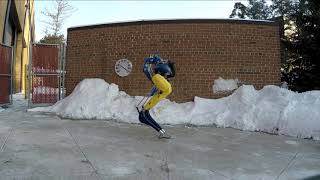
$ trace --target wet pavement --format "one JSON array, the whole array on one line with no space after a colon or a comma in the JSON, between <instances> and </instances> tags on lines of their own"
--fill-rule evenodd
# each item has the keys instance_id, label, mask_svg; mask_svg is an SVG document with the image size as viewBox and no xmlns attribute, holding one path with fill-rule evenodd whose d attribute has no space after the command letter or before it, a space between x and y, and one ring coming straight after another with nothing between
<instances>
[{"instance_id":1,"label":"wet pavement","mask_svg":"<svg viewBox=\"0 0 320 180\"><path fill-rule=\"evenodd\" d=\"M145 125L120 123L114 121L90 120L77 120L61 119L55 115L26 112L26 102L20 100L0 113L0 179L46 179L86 179L90 180L113 179L121 180L128 179L133 180L137 179L154 180L222 180L235 179L246 180L251 179L282 180L305 179L309 177L320 175L320 142L311 140L254 132L242 131L229 128L201 127L173 126L165 126L165 129L174 137L170 139L157 139L157 133ZM313 178L320 180L320 176Z\"/></svg>"}]
</instances>

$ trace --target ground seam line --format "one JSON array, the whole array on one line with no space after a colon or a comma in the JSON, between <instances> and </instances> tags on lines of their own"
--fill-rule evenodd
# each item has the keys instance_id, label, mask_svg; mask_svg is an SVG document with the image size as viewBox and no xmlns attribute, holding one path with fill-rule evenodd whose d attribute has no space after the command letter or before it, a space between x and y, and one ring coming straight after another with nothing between
<instances>
[{"instance_id":1,"label":"ground seam line","mask_svg":"<svg viewBox=\"0 0 320 180\"><path fill-rule=\"evenodd\" d=\"M287 170L293 161L297 156L299 152L296 152L293 158L291 158L291 159L287 165L280 173L275 179L275 180L279 179L279 178L285 171L286 170Z\"/></svg>"},{"instance_id":2,"label":"ground seam line","mask_svg":"<svg viewBox=\"0 0 320 180\"><path fill-rule=\"evenodd\" d=\"M90 160L89 160L85 154L76 140L67 128L65 128L65 129L71 137L77 147L85 158L88 163L89 163L91 167L94 171L99 177L101 180L103 179L98 172L98 171L93 165Z\"/></svg>"},{"instance_id":3,"label":"ground seam line","mask_svg":"<svg viewBox=\"0 0 320 180\"><path fill-rule=\"evenodd\" d=\"M207 169L210 171L217 174L222 176L228 179L232 180L233 179L223 174L216 170Z\"/></svg>"},{"instance_id":4,"label":"ground seam line","mask_svg":"<svg viewBox=\"0 0 320 180\"><path fill-rule=\"evenodd\" d=\"M168 155L169 151L167 148L166 157L165 155L166 160L165 158L166 162L166 165L168 169L167 176L168 180L170 180L170 173L169 175L170 171L168 161Z\"/></svg>"},{"instance_id":5,"label":"ground seam line","mask_svg":"<svg viewBox=\"0 0 320 180\"><path fill-rule=\"evenodd\" d=\"M13 132L13 130L15 129L11 128L8 134L5 138L5 139L0 149L0 153L3 152L4 149L6 144L7 144L9 138Z\"/></svg>"}]
</instances>

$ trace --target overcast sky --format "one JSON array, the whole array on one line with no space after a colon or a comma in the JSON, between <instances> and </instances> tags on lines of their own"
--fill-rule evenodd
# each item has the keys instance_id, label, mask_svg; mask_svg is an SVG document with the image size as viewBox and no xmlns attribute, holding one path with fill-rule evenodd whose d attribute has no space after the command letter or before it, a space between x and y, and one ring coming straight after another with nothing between
<instances>
[{"instance_id":1,"label":"overcast sky","mask_svg":"<svg viewBox=\"0 0 320 180\"><path fill-rule=\"evenodd\" d=\"M228 0L220 1L222 0L202 1L129 1L89 1L79 0L77 1L73 0L68 3L77 9L70 18L67 19L63 28L63 33L66 35L68 27L92 24L107 23L121 21L127 21L155 19L200 18L228 18L231 13L235 2L239 2L239 0ZM53 0L35 0L36 40L40 39L44 36L45 25L42 21L46 19L41 13L45 7L49 8L53 5Z\"/></svg>"}]
</instances>

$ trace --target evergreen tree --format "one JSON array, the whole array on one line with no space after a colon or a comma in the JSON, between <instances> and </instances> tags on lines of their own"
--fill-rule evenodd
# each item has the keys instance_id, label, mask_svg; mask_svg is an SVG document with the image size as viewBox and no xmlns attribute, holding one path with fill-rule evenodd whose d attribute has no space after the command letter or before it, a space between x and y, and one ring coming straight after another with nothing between
<instances>
[{"instance_id":1,"label":"evergreen tree","mask_svg":"<svg viewBox=\"0 0 320 180\"><path fill-rule=\"evenodd\" d=\"M269 7L264 0L249 0L249 4L246 8L235 4L235 6L230 17L234 17L236 13L233 13L240 11L241 16L237 16L241 18L260 19L267 19L282 16L284 21L284 31L285 35L283 39L281 39L284 46L285 56L285 63L283 64L282 79L288 82L290 89L301 92L316 89L320 89L320 20L320 4L319 0L272 0L272 3Z\"/></svg>"},{"instance_id":2,"label":"evergreen tree","mask_svg":"<svg viewBox=\"0 0 320 180\"><path fill-rule=\"evenodd\" d=\"M272 17L271 14L272 12L270 8L267 4L265 0L248 0L249 2L248 8L247 11L247 16L251 19L257 19L262 20L267 19Z\"/></svg>"},{"instance_id":3,"label":"evergreen tree","mask_svg":"<svg viewBox=\"0 0 320 180\"><path fill-rule=\"evenodd\" d=\"M230 16L228 17L233 18L235 17L244 19L246 17L247 13L247 7L240 2L236 2L238 3L235 3L234 8Z\"/></svg>"},{"instance_id":4,"label":"evergreen tree","mask_svg":"<svg viewBox=\"0 0 320 180\"><path fill-rule=\"evenodd\" d=\"M249 3L248 6L243 5L241 2L239 2L235 3L234 8L230 16L228 17L232 18L236 17L240 18L259 19L267 19L272 17L272 12L271 7L268 6L265 0L248 0Z\"/></svg>"},{"instance_id":5,"label":"evergreen tree","mask_svg":"<svg viewBox=\"0 0 320 180\"><path fill-rule=\"evenodd\" d=\"M57 35L46 34L39 42L41 43L48 44L60 44L64 42L65 42L64 35L59 35L55 36Z\"/></svg>"},{"instance_id":6,"label":"evergreen tree","mask_svg":"<svg viewBox=\"0 0 320 180\"><path fill-rule=\"evenodd\" d=\"M291 85L291 89L301 92L316 89L320 89L320 31L320 3L316 0L300 0L292 5L296 8L288 14L288 19L294 22L294 30L287 39L287 48L289 52L285 69L285 78Z\"/></svg>"}]
</instances>

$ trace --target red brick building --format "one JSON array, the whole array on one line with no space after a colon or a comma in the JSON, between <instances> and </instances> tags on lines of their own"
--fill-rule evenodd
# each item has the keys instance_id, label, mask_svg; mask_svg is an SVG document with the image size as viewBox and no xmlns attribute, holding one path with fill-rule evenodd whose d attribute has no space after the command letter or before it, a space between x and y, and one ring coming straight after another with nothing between
<instances>
[{"instance_id":1,"label":"red brick building","mask_svg":"<svg viewBox=\"0 0 320 180\"><path fill-rule=\"evenodd\" d=\"M186 19L182 20L164 20L142 21L104 24L69 28L68 33L66 61L66 82L67 94L71 93L76 85L84 78L104 78L107 82L119 84L120 90L126 91L130 95L145 95L153 87L142 72L143 59L151 54L158 53L162 58L171 60L176 63L176 78L172 81L173 87L173 94L168 98L179 102L190 101L195 96L210 98L220 97L222 94L213 94L212 85L219 76L226 79L236 79L253 85L258 89L270 84L278 85L280 81L280 64L281 60L280 39L281 23L274 21L257 21L226 19ZM125 77L119 77L115 72L115 65L116 61L124 58L130 60L133 66L131 74Z\"/></svg>"}]
</instances>

